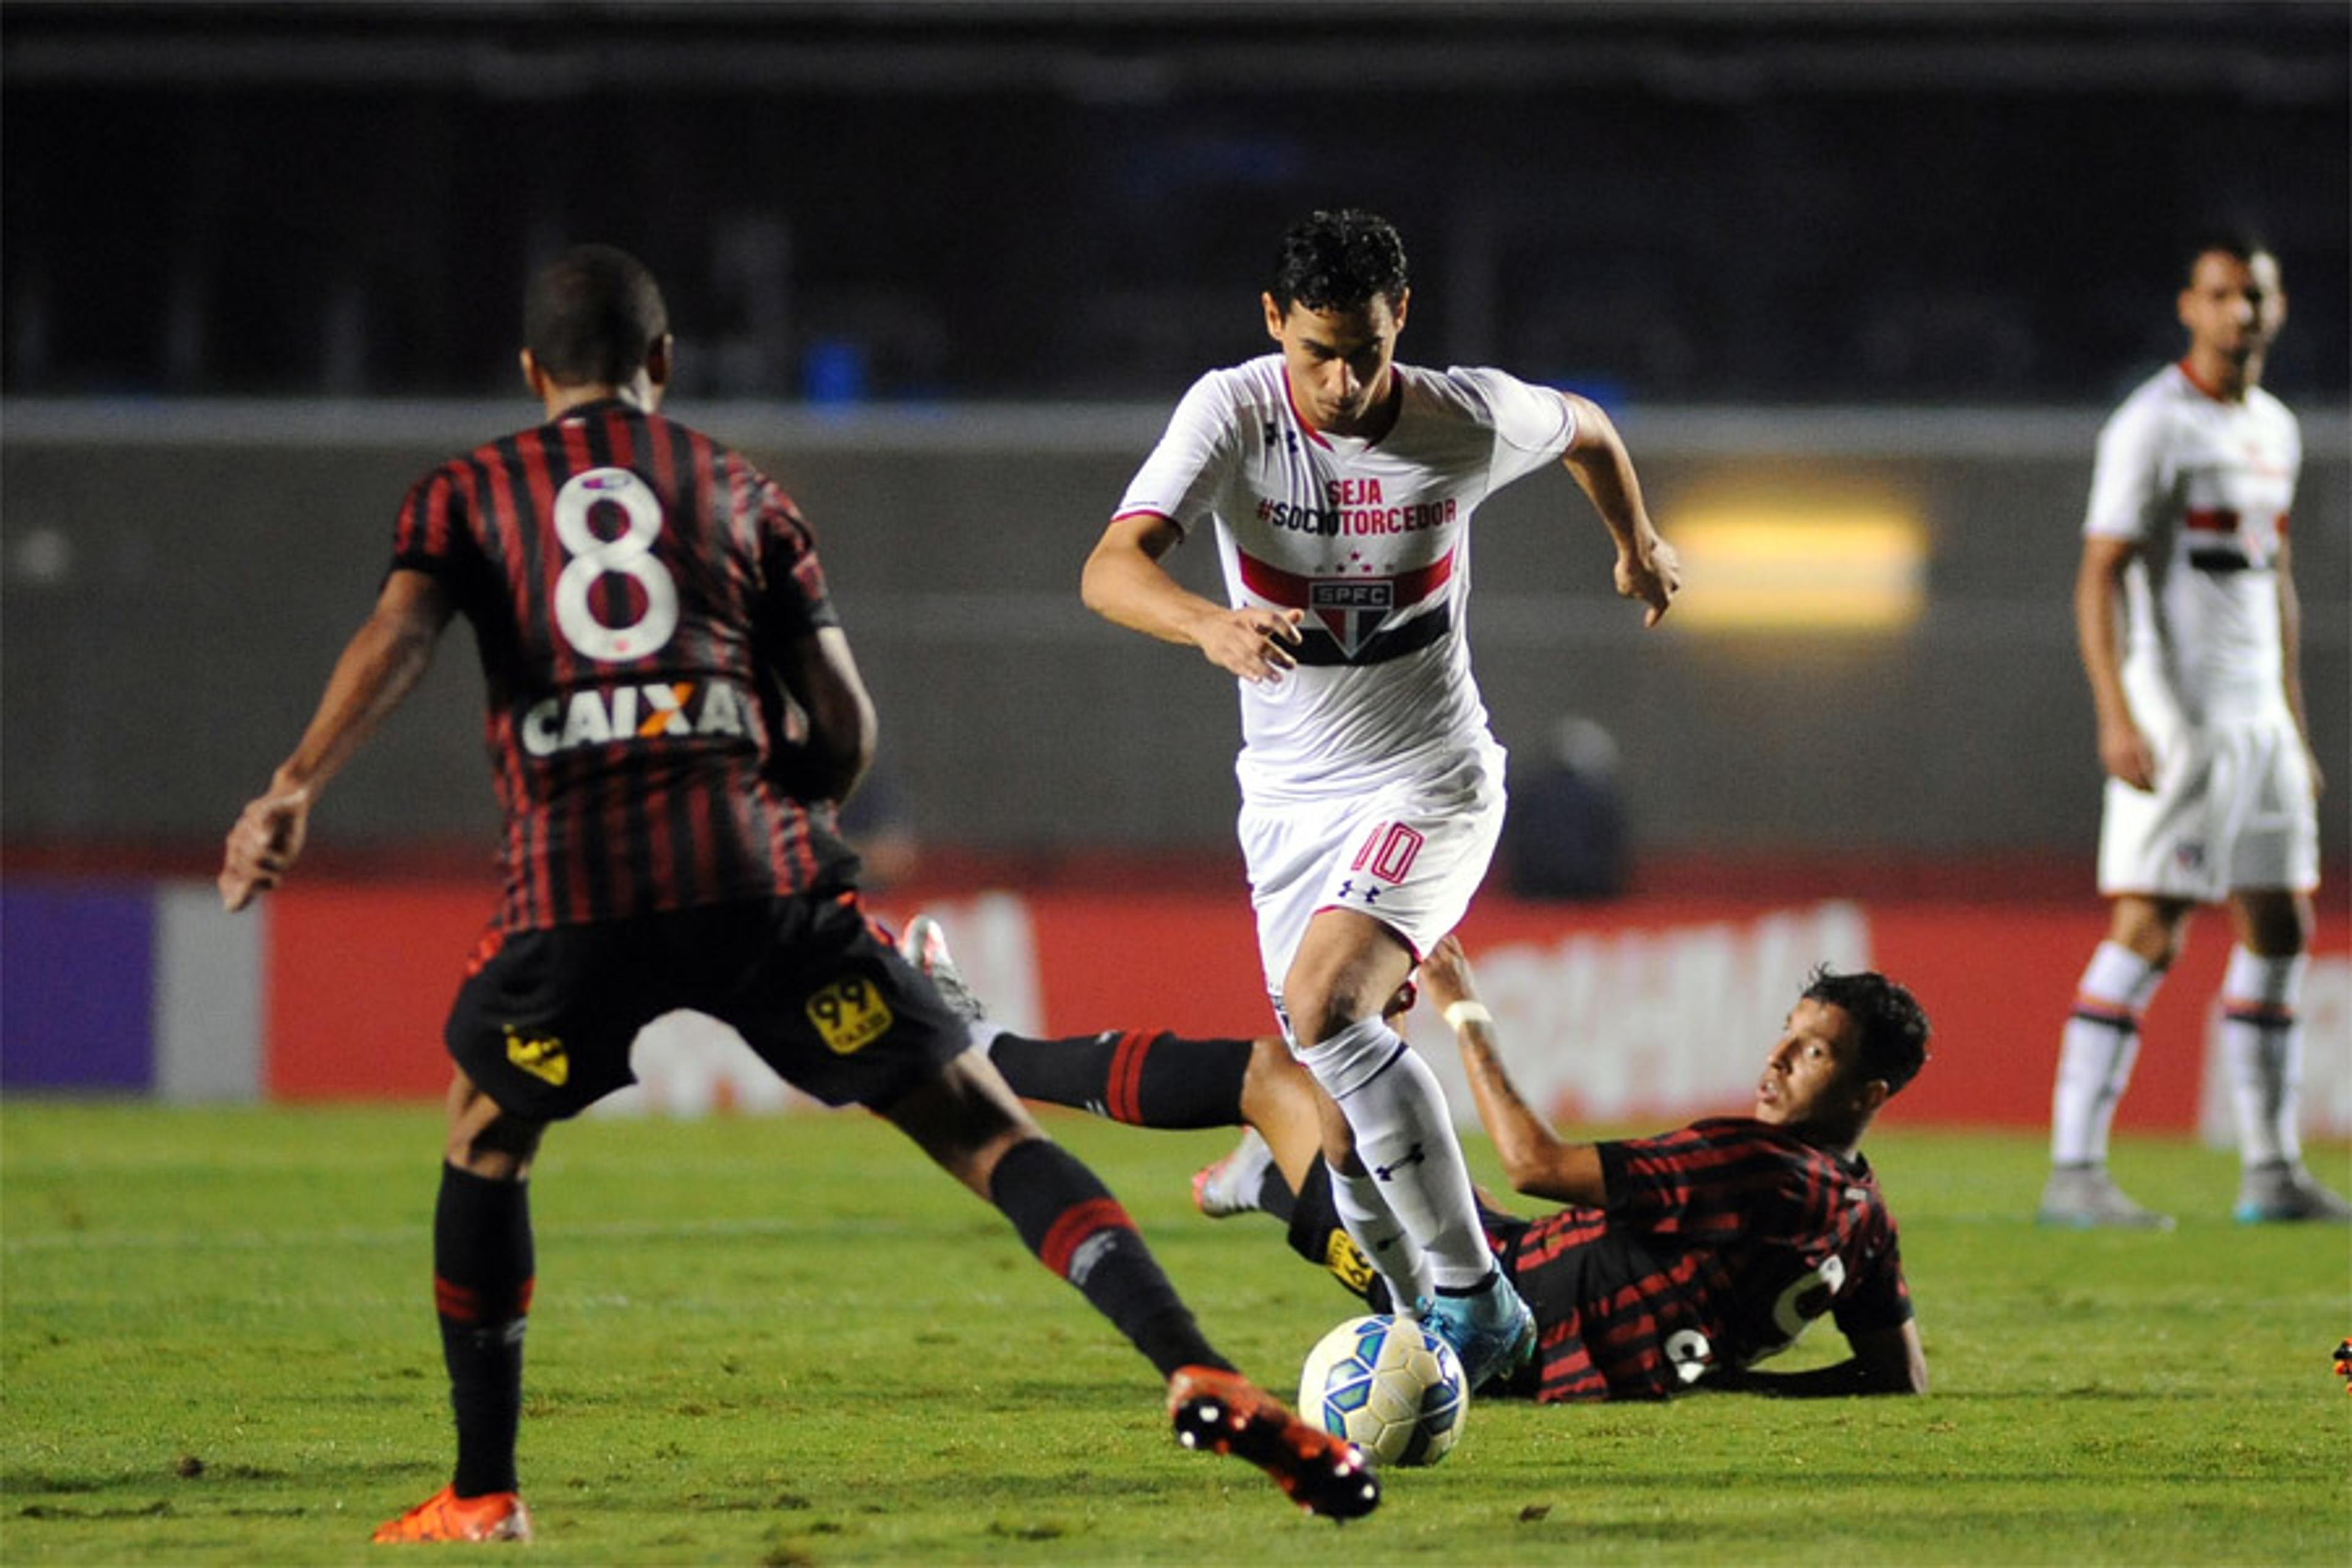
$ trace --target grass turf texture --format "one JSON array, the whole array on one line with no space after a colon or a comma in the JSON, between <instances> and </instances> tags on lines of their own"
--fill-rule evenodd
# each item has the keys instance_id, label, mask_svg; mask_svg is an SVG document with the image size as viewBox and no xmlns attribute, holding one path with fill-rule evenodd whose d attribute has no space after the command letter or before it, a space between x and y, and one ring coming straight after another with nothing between
<instances>
[{"instance_id":1,"label":"grass turf texture","mask_svg":"<svg viewBox=\"0 0 2352 1568\"><path fill-rule=\"evenodd\" d=\"M544 1563L1599 1562L2342 1563L2352 1542L2352 1411L2328 1354L2352 1325L2352 1246L2344 1231L2231 1225L2235 1159L2181 1143L2126 1143L2115 1164L2134 1194L2183 1216L2171 1235L2046 1233L2029 1220L2043 1170L2041 1140L1888 1132L1873 1148L1898 1216L1937 1389L1927 1400L1785 1403L1717 1394L1652 1407L1475 1404L1458 1452L1435 1470L1391 1472L1381 1512L1345 1530L1299 1515L1249 1468L1175 1447L1150 1371L988 1211L873 1121L856 1114L689 1123L593 1121L554 1131L533 1184L541 1288L531 1328L521 1461ZM445 1482L451 1443L426 1281L439 1124L420 1110L196 1110L16 1100L0 1112L0 1238L5 1245L5 1453L0 1453L0 1561L289 1564L380 1560L368 1531ZM1143 1133L1057 1114L1048 1125L1114 1184L1226 1353L1285 1394L1307 1349L1353 1304L1258 1218L1207 1223L1189 1210L1186 1177L1225 1137ZM1779 1366L1829 1360L1841 1342L1825 1325Z\"/></svg>"}]
</instances>

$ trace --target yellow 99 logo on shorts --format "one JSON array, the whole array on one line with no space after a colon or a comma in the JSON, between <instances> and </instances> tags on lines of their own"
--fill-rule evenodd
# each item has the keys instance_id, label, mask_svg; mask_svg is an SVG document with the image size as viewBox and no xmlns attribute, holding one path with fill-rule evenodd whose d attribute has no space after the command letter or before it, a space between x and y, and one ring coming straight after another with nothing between
<instances>
[{"instance_id":1,"label":"yellow 99 logo on shorts","mask_svg":"<svg viewBox=\"0 0 2352 1568\"><path fill-rule=\"evenodd\" d=\"M562 1087L568 1082L569 1062L565 1046L560 1037L525 1035L510 1026L503 1026L508 1060L520 1069L553 1086Z\"/></svg>"},{"instance_id":2,"label":"yellow 99 logo on shorts","mask_svg":"<svg viewBox=\"0 0 2352 1568\"><path fill-rule=\"evenodd\" d=\"M884 1036L896 1021L887 1005L867 979L851 975L830 984L811 996L805 1006L806 1015L828 1048L837 1055L852 1054Z\"/></svg>"}]
</instances>

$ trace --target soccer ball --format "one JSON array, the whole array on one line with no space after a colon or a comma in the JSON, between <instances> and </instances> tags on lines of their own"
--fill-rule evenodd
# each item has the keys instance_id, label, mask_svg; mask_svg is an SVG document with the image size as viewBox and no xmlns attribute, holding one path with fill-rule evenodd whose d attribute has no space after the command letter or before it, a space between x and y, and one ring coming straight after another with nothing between
<instances>
[{"instance_id":1,"label":"soccer ball","mask_svg":"<svg viewBox=\"0 0 2352 1568\"><path fill-rule=\"evenodd\" d=\"M1353 1443L1375 1465L1420 1466L1434 1464L1452 1449L1459 1436L1469 1395L1460 1361L1445 1341L1412 1320L1370 1314L1334 1327L1308 1353L1302 1372L1298 1405L1301 1416Z\"/></svg>"}]
</instances>

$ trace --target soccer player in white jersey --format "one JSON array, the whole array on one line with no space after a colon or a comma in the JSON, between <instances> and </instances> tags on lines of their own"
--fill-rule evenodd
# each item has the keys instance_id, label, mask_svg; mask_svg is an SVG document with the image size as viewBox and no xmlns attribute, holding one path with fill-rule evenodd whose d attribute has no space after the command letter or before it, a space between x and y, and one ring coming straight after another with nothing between
<instances>
[{"instance_id":1,"label":"soccer player in white jersey","mask_svg":"<svg viewBox=\"0 0 2352 1568\"><path fill-rule=\"evenodd\" d=\"M1534 1321L1490 1255L1441 1088L1381 1015L1419 959L1460 920L1486 871L1503 821L1505 765L1472 676L1465 631L1472 512L1492 489L1560 460L1596 507L1616 544L1615 587L1659 621L1680 586L1677 559L1647 518L1632 463L1612 424L1595 405L1489 369L1424 370L1392 359L1411 301L1404 253L1394 229L1373 214L1318 212L1286 234L1262 308L1279 352L1205 375L1189 390L1085 565L1086 603L1116 624L1199 650L1242 682L1241 838L1255 907L1264 973L1290 1046L1324 1091L1324 1149L1345 1225L1404 1301L1458 1349L1474 1387L1532 1353ZM1213 521L1230 603L1217 604L1182 588L1160 563L1171 548Z\"/></svg>"},{"instance_id":2,"label":"soccer player in white jersey","mask_svg":"<svg viewBox=\"0 0 2352 1568\"><path fill-rule=\"evenodd\" d=\"M2106 1173L2108 1130L2138 1049L2138 1020L2178 952L2193 906L2227 900L2236 933L2221 991L2223 1031L2243 1164L2238 1219L2352 1221L2352 1206L2314 1181L2302 1163L2296 1121L2302 1041L2296 1013L2314 917L2320 771L2310 745L2298 668L2298 608L2288 529L2302 452L2294 416L2259 384L2266 352L2286 318L2278 262L2264 246L2240 236L2199 246L2177 307L2189 340L2187 355L2138 387L2111 417L2100 438L2075 596L2078 639L2095 708L2099 754L2107 777L2097 876L2114 908L2110 931L2084 971L2063 1044L2053 1098L2053 1166L2039 1217L2053 1225L2168 1227L2172 1221L2124 1195Z\"/></svg>"}]
</instances>

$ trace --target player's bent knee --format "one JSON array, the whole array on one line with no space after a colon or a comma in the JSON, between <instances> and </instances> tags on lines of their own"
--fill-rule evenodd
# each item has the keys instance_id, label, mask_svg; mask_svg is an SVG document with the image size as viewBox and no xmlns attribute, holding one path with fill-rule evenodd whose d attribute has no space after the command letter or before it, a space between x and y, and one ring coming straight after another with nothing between
<instances>
[{"instance_id":1,"label":"player's bent knee","mask_svg":"<svg viewBox=\"0 0 2352 1568\"><path fill-rule=\"evenodd\" d=\"M1294 981L1285 986L1284 1005L1303 1052L1333 1038L1375 1015L1370 988L1349 975Z\"/></svg>"},{"instance_id":2,"label":"player's bent knee","mask_svg":"<svg viewBox=\"0 0 2352 1568\"><path fill-rule=\"evenodd\" d=\"M968 1050L942 1066L940 1071L890 1104L876 1109L958 1180L985 1197L995 1165L1014 1145L1045 1135L983 1054Z\"/></svg>"},{"instance_id":3,"label":"player's bent knee","mask_svg":"<svg viewBox=\"0 0 2352 1568\"><path fill-rule=\"evenodd\" d=\"M951 1135L936 1141L918 1140L935 1162L959 1182L983 1198L991 1197L996 1169L1012 1151L1027 1142L1045 1141L1043 1131L1034 1127L1007 1126L975 1141L964 1136Z\"/></svg>"},{"instance_id":4,"label":"player's bent knee","mask_svg":"<svg viewBox=\"0 0 2352 1568\"><path fill-rule=\"evenodd\" d=\"M1404 1047L1400 1037L1377 1018L1359 1021L1299 1049L1297 1059L1333 1100L1344 1099L1386 1069Z\"/></svg>"},{"instance_id":5,"label":"player's bent knee","mask_svg":"<svg viewBox=\"0 0 2352 1568\"><path fill-rule=\"evenodd\" d=\"M1285 979L1281 1005L1301 1046L1321 1044L1367 1020L1377 1020L1390 1009L1411 973L1412 956L1391 938L1388 946L1375 944L1349 951L1335 963L1318 963L1312 954L1302 954Z\"/></svg>"},{"instance_id":6,"label":"player's bent knee","mask_svg":"<svg viewBox=\"0 0 2352 1568\"><path fill-rule=\"evenodd\" d=\"M2316 915L2310 896L2287 890L2263 890L2239 893L2234 900L2239 941L2252 952L2265 958L2291 958L2307 949Z\"/></svg>"},{"instance_id":7,"label":"player's bent knee","mask_svg":"<svg viewBox=\"0 0 2352 1568\"><path fill-rule=\"evenodd\" d=\"M2188 917L2193 906L2187 901L2127 896L2116 900L2109 939L2158 969L2168 968L2179 955L2183 942Z\"/></svg>"},{"instance_id":8,"label":"player's bent knee","mask_svg":"<svg viewBox=\"0 0 2352 1568\"><path fill-rule=\"evenodd\" d=\"M543 1124L510 1117L484 1096L469 1115L453 1121L445 1143L444 1158L449 1165L488 1181L520 1181L527 1177L544 1130Z\"/></svg>"}]
</instances>

